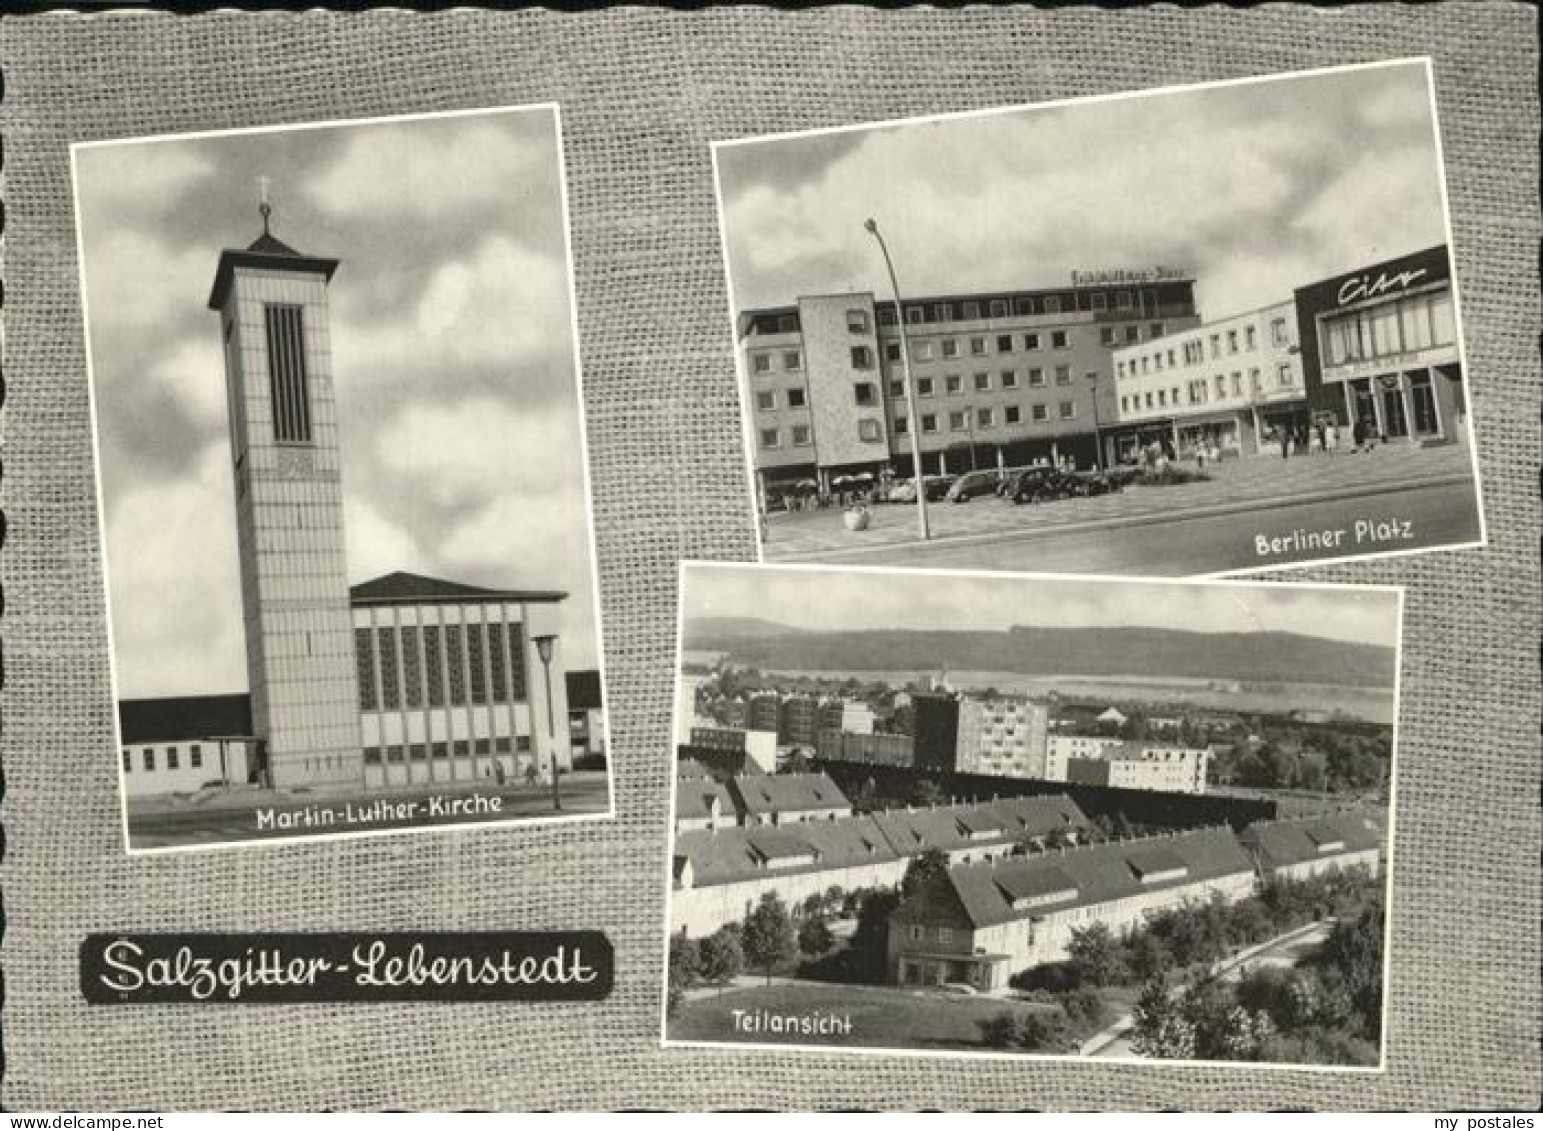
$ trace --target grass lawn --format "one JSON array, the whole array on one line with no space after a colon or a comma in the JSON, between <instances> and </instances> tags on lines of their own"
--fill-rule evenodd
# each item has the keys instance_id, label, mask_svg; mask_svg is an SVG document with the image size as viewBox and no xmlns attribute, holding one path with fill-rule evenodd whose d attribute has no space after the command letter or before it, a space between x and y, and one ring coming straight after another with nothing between
<instances>
[{"instance_id":1,"label":"grass lawn","mask_svg":"<svg viewBox=\"0 0 1543 1131\"><path fill-rule=\"evenodd\" d=\"M804 982L763 985L745 984L715 995L682 1002L667 1027L671 1040L835 1045L887 1048L988 1050L981 1040L976 1022L1006 1010L1026 1013L1059 1011L1055 1006L896 987ZM798 1032L747 1031L734 1027L734 1009L753 1016L758 1009L777 1016L847 1018L851 1023L851 1033L809 1034Z\"/></svg>"}]
</instances>

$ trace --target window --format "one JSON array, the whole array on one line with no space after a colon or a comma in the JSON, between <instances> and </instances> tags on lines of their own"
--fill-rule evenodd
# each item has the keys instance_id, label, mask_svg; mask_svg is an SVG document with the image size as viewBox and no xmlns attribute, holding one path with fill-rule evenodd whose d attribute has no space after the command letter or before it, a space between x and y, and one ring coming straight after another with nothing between
<instances>
[{"instance_id":1,"label":"window","mask_svg":"<svg viewBox=\"0 0 1543 1131\"><path fill-rule=\"evenodd\" d=\"M859 406L870 407L876 403L876 392L875 385L870 382L856 382L854 386L854 402Z\"/></svg>"},{"instance_id":2,"label":"window","mask_svg":"<svg viewBox=\"0 0 1543 1131\"><path fill-rule=\"evenodd\" d=\"M1130 311L1133 307L1133 302L1132 293L1127 290L1116 291L1116 308L1120 311Z\"/></svg>"},{"instance_id":3,"label":"window","mask_svg":"<svg viewBox=\"0 0 1543 1131\"><path fill-rule=\"evenodd\" d=\"M1278 383L1279 387L1286 388L1290 387L1294 384L1292 370L1290 365L1283 363L1278 367Z\"/></svg>"},{"instance_id":4,"label":"window","mask_svg":"<svg viewBox=\"0 0 1543 1131\"><path fill-rule=\"evenodd\" d=\"M760 433L760 441L763 448L773 449L779 447L780 443L779 436L779 430L775 428L769 429L762 429Z\"/></svg>"},{"instance_id":5,"label":"window","mask_svg":"<svg viewBox=\"0 0 1543 1131\"><path fill-rule=\"evenodd\" d=\"M1100 343L1104 346L1114 346L1116 343L1116 337L1115 328L1111 326L1105 326L1100 329Z\"/></svg>"},{"instance_id":6,"label":"window","mask_svg":"<svg viewBox=\"0 0 1543 1131\"><path fill-rule=\"evenodd\" d=\"M1091 296L1091 309L1096 312L1102 312L1107 311L1108 305L1108 296L1103 292L1094 292Z\"/></svg>"},{"instance_id":7,"label":"window","mask_svg":"<svg viewBox=\"0 0 1543 1131\"><path fill-rule=\"evenodd\" d=\"M981 428L990 428L994 426L994 414L992 408L981 408L977 410L977 426Z\"/></svg>"},{"instance_id":8,"label":"window","mask_svg":"<svg viewBox=\"0 0 1543 1131\"><path fill-rule=\"evenodd\" d=\"M424 658L427 677L427 702L430 707L439 707L444 705L446 692L445 688L442 656L443 652L441 628L436 625L424 626Z\"/></svg>"},{"instance_id":9,"label":"window","mask_svg":"<svg viewBox=\"0 0 1543 1131\"><path fill-rule=\"evenodd\" d=\"M1215 377L1215 382L1216 394L1218 398L1223 398L1226 394L1226 386L1225 375L1218 373Z\"/></svg>"},{"instance_id":10,"label":"window","mask_svg":"<svg viewBox=\"0 0 1543 1131\"><path fill-rule=\"evenodd\" d=\"M174 746L166 747L166 767L168 771L180 769L178 748Z\"/></svg>"},{"instance_id":11,"label":"window","mask_svg":"<svg viewBox=\"0 0 1543 1131\"><path fill-rule=\"evenodd\" d=\"M523 629L521 625L511 623L508 627L510 663L510 681L511 697L514 702L523 701L526 697L525 665L523 651Z\"/></svg>"},{"instance_id":12,"label":"window","mask_svg":"<svg viewBox=\"0 0 1543 1131\"><path fill-rule=\"evenodd\" d=\"M924 314L922 309L918 307L910 307L905 310L906 322L910 324L919 324L923 322L924 318Z\"/></svg>"},{"instance_id":13,"label":"window","mask_svg":"<svg viewBox=\"0 0 1543 1131\"><path fill-rule=\"evenodd\" d=\"M866 345L850 347L851 367L855 369L868 369L874 366L872 351Z\"/></svg>"},{"instance_id":14,"label":"window","mask_svg":"<svg viewBox=\"0 0 1543 1131\"><path fill-rule=\"evenodd\" d=\"M1229 354L1236 354L1239 348L1237 331L1234 329L1226 331L1227 345Z\"/></svg>"},{"instance_id":15,"label":"window","mask_svg":"<svg viewBox=\"0 0 1543 1131\"><path fill-rule=\"evenodd\" d=\"M967 301L963 303L963 316L965 320L974 320L980 318L980 305L978 301Z\"/></svg>"},{"instance_id":16,"label":"window","mask_svg":"<svg viewBox=\"0 0 1543 1131\"><path fill-rule=\"evenodd\" d=\"M1061 401L1059 404L1059 417L1064 420L1075 418L1075 402L1071 401Z\"/></svg>"},{"instance_id":17,"label":"window","mask_svg":"<svg viewBox=\"0 0 1543 1131\"><path fill-rule=\"evenodd\" d=\"M1013 338L1011 334L1002 334L997 336L996 341L996 348L998 353L1007 353L1012 351L1013 347Z\"/></svg>"},{"instance_id":18,"label":"window","mask_svg":"<svg viewBox=\"0 0 1543 1131\"><path fill-rule=\"evenodd\" d=\"M974 382L974 388L978 391L989 391L991 387L990 377L989 373L979 372L974 374L973 378Z\"/></svg>"},{"instance_id":19,"label":"window","mask_svg":"<svg viewBox=\"0 0 1543 1131\"><path fill-rule=\"evenodd\" d=\"M797 371L801 370L801 351L785 351L783 355L783 361L785 370L790 371Z\"/></svg>"},{"instance_id":20,"label":"window","mask_svg":"<svg viewBox=\"0 0 1543 1131\"><path fill-rule=\"evenodd\" d=\"M949 426L951 431L964 431L967 427L967 416L965 412L961 411L954 411L949 413Z\"/></svg>"},{"instance_id":21,"label":"window","mask_svg":"<svg viewBox=\"0 0 1543 1131\"><path fill-rule=\"evenodd\" d=\"M755 373L769 373L771 370L771 354L760 353L752 356L752 368Z\"/></svg>"},{"instance_id":22,"label":"window","mask_svg":"<svg viewBox=\"0 0 1543 1131\"><path fill-rule=\"evenodd\" d=\"M1039 333L1026 333L1023 337L1025 350L1039 350L1041 347Z\"/></svg>"},{"instance_id":23,"label":"window","mask_svg":"<svg viewBox=\"0 0 1543 1131\"><path fill-rule=\"evenodd\" d=\"M1034 313L1034 303L1031 297L1024 296L1016 299L1014 304L1016 312L1020 314L1030 314Z\"/></svg>"},{"instance_id":24,"label":"window","mask_svg":"<svg viewBox=\"0 0 1543 1131\"><path fill-rule=\"evenodd\" d=\"M909 427L908 417L897 416L894 421L894 430L897 435L908 435Z\"/></svg>"},{"instance_id":25,"label":"window","mask_svg":"<svg viewBox=\"0 0 1543 1131\"><path fill-rule=\"evenodd\" d=\"M1180 389L1176 386L1171 389L1171 403L1177 406L1180 402Z\"/></svg>"},{"instance_id":26,"label":"window","mask_svg":"<svg viewBox=\"0 0 1543 1131\"><path fill-rule=\"evenodd\" d=\"M900 379L893 379L888 382L889 395L893 398L903 398L905 395L904 380Z\"/></svg>"},{"instance_id":27,"label":"window","mask_svg":"<svg viewBox=\"0 0 1543 1131\"><path fill-rule=\"evenodd\" d=\"M1211 359L1219 358L1221 354L1221 339L1219 334L1210 334Z\"/></svg>"},{"instance_id":28,"label":"window","mask_svg":"<svg viewBox=\"0 0 1543 1131\"><path fill-rule=\"evenodd\" d=\"M798 328L798 320L796 315L789 314L779 316L777 323L777 328L778 332L796 332Z\"/></svg>"},{"instance_id":29,"label":"window","mask_svg":"<svg viewBox=\"0 0 1543 1131\"><path fill-rule=\"evenodd\" d=\"M932 340L923 340L915 344L915 351L917 359L924 361L932 360L934 356L934 348Z\"/></svg>"},{"instance_id":30,"label":"window","mask_svg":"<svg viewBox=\"0 0 1543 1131\"><path fill-rule=\"evenodd\" d=\"M143 749L142 755L143 770L153 772L156 768L155 753L153 749L148 747Z\"/></svg>"},{"instance_id":31,"label":"window","mask_svg":"<svg viewBox=\"0 0 1543 1131\"><path fill-rule=\"evenodd\" d=\"M847 311L846 315L847 329L853 333L867 333L869 326L868 314L864 310L856 309Z\"/></svg>"},{"instance_id":32,"label":"window","mask_svg":"<svg viewBox=\"0 0 1543 1131\"><path fill-rule=\"evenodd\" d=\"M953 358L958 356L958 342L954 339L942 339L941 344L941 356L945 358Z\"/></svg>"},{"instance_id":33,"label":"window","mask_svg":"<svg viewBox=\"0 0 1543 1131\"><path fill-rule=\"evenodd\" d=\"M1121 412L1129 411L1129 399L1128 395L1122 395L1120 400Z\"/></svg>"},{"instance_id":34,"label":"window","mask_svg":"<svg viewBox=\"0 0 1543 1131\"><path fill-rule=\"evenodd\" d=\"M858 439L863 442L879 442L882 438L882 430L878 421L871 419L858 420Z\"/></svg>"},{"instance_id":35,"label":"window","mask_svg":"<svg viewBox=\"0 0 1543 1131\"><path fill-rule=\"evenodd\" d=\"M951 395L956 395L962 393L962 377L957 374L950 374L945 376L946 392Z\"/></svg>"},{"instance_id":36,"label":"window","mask_svg":"<svg viewBox=\"0 0 1543 1131\"><path fill-rule=\"evenodd\" d=\"M1000 299L990 301L990 313L993 318L1006 316L1008 312L1008 305L1006 300Z\"/></svg>"},{"instance_id":37,"label":"window","mask_svg":"<svg viewBox=\"0 0 1543 1131\"><path fill-rule=\"evenodd\" d=\"M275 441L281 443L310 443L312 438L302 306L289 304L264 306L264 311L271 405Z\"/></svg>"},{"instance_id":38,"label":"window","mask_svg":"<svg viewBox=\"0 0 1543 1131\"><path fill-rule=\"evenodd\" d=\"M378 707L374 669L373 636L370 628L355 628L357 684L359 689L360 707L361 711L374 711Z\"/></svg>"},{"instance_id":39,"label":"window","mask_svg":"<svg viewBox=\"0 0 1543 1131\"><path fill-rule=\"evenodd\" d=\"M422 675L418 645L418 628L414 626L402 626L401 631L401 641L405 706L415 708L422 707Z\"/></svg>"},{"instance_id":40,"label":"window","mask_svg":"<svg viewBox=\"0 0 1543 1131\"><path fill-rule=\"evenodd\" d=\"M1177 363L1176 358L1176 354L1174 350L1170 349L1167 352L1167 361L1170 368L1176 367Z\"/></svg>"},{"instance_id":41,"label":"window","mask_svg":"<svg viewBox=\"0 0 1543 1131\"><path fill-rule=\"evenodd\" d=\"M762 411L771 411L776 409L776 395L774 391L762 391L757 393L757 401L758 409Z\"/></svg>"},{"instance_id":42,"label":"window","mask_svg":"<svg viewBox=\"0 0 1543 1131\"><path fill-rule=\"evenodd\" d=\"M1252 324L1245 326L1245 348L1250 351L1257 349L1257 332L1256 327Z\"/></svg>"},{"instance_id":43,"label":"window","mask_svg":"<svg viewBox=\"0 0 1543 1131\"><path fill-rule=\"evenodd\" d=\"M125 748L121 751L122 769L124 773L132 772L132 758L131 751Z\"/></svg>"},{"instance_id":44,"label":"window","mask_svg":"<svg viewBox=\"0 0 1543 1131\"><path fill-rule=\"evenodd\" d=\"M972 356L984 356L987 352L987 342L985 337L979 336L970 338L970 352Z\"/></svg>"},{"instance_id":45,"label":"window","mask_svg":"<svg viewBox=\"0 0 1543 1131\"><path fill-rule=\"evenodd\" d=\"M795 408L804 407L807 401L806 392L803 388L790 388L785 391L787 400L787 404L789 408Z\"/></svg>"},{"instance_id":46,"label":"window","mask_svg":"<svg viewBox=\"0 0 1543 1131\"><path fill-rule=\"evenodd\" d=\"M930 377L917 378L916 387L919 396L930 396L934 395L934 379Z\"/></svg>"},{"instance_id":47,"label":"window","mask_svg":"<svg viewBox=\"0 0 1543 1131\"><path fill-rule=\"evenodd\" d=\"M1161 372L1163 368L1163 356L1161 351L1153 356L1154 367L1156 371Z\"/></svg>"},{"instance_id":48,"label":"window","mask_svg":"<svg viewBox=\"0 0 1543 1131\"><path fill-rule=\"evenodd\" d=\"M1161 322L1152 322L1149 326L1149 333L1152 338L1157 338L1162 337L1165 331L1165 325Z\"/></svg>"},{"instance_id":49,"label":"window","mask_svg":"<svg viewBox=\"0 0 1543 1131\"><path fill-rule=\"evenodd\" d=\"M1261 392L1261 377L1259 369L1256 368L1249 370L1251 391L1256 395Z\"/></svg>"},{"instance_id":50,"label":"window","mask_svg":"<svg viewBox=\"0 0 1543 1131\"><path fill-rule=\"evenodd\" d=\"M1028 385L1031 387L1043 387L1045 384L1045 378L1043 369L1039 368L1030 368L1028 371Z\"/></svg>"},{"instance_id":51,"label":"window","mask_svg":"<svg viewBox=\"0 0 1543 1131\"><path fill-rule=\"evenodd\" d=\"M937 927L937 939L939 943L947 943L952 941L952 932L950 928L946 927Z\"/></svg>"},{"instance_id":52,"label":"window","mask_svg":"<svg viewBox=\"0 0 1543 1131\"><path fill-rule=\"evenodd\" d=\"M944 303L938 303L933 306L932 310L933 320L940 322L945 322L950 320L950 310L948 304Z\"/></svg>"},{"instance_id":53,"label":"window","mask_svg":"<svg viewBox=\"0 0 1543 1131\"><path fill-rule=\"evenodd\" d=\"M1139 327L1133 324L1124 326L1124 338L1126 343L1134 343L1139 341Z\"/></svg>"},{"instance_id":54,"label":"window","mask_svg":"<svg viewBox=\"0 0 1543 1131\"><path fill-rule=\"evenodd\" d=\"M1051 343L1052 349L1063 349L1068 348L1068 337L1066 331L1052 331L1051 336Z\"/></svg>"},{"instance_id":55,"label":"window","mask_svg":"<svg viewBox=\"0 0 1543 1131\"><path fill-rule=\"evenodd\" d=\"M1242 374L1238 371L1234 371L1231 376L1232 393L1236 397L1240 397L1243 395L1242 382Z\"/></svg>"},{"instance_id":56,"label":"window","mask_svg":"<svg viewBox=\"0 0 1543 1131\"><path fill-rule=\"evenodd\" d=\"M1117 379L1123 379L1125 376L1125 361L1116 361L1116 367Z\"/></svg>"},{"instance_id":57,"label":"window","mask_svg":"<svg viewBox=\"0 0 1543 1131\"><path fill-rule=\"evenodd\" d=\"M918 942L923 940L925 932L923 927L918 925L914 925L910 927L910 940Z\"/></svg>"},{"instance_id":58,"label":"window","mask_svg":"<svg viewBox=\"0 0 1543 1131\"><path fill-rule=\"evenodd\" d=\"M446 660L449 674L448 689L448 703L456 707L467 703L464 664L465 642L462 624L444 625Z\"/></svg>"},{"instance_id":59,"label":"window","mask_svg":"<svg viewBox=\"0 0 1543 1131\"><path fill-rule=\"evenodd\" d=\"M1021 410L1019 406L1015 405L1005 406L1004 413L1004 422L1009 425L1021 423Z\"/></svg>"},{"instance_id":60,"label":"window","mask_svg":"<svg viewBox=\"0 0 1543 1131\"><path fill-rule=\"evenodd\" d=\"M1166 391L1159 389L1157 392L1157 403L1159 407L1166 407L1167 402Z\"/></svg>"},{"instance_id":61,"label":"window","mask_svg":"<svg viewBox=\"0 0 1543 1131\"><path fill-rule=\"evenodd\" d=\"M921 419L922 421L922 431L925 433L935 433L937 430L937 420L935 414L924 414Z\"/></svg>"},{"instance_id":62,"label":"window","mask_svg":"<svg viewBox=\"0 0 1543 1131\"><path fill-rule=\"evenodd\" d=\"M1150 409L1154 407L1153 394L1151 391L1147 391L1144 395L1144 403L1146 408Z\"/></svg>"},{"instance_id":63,"label":"window","mask_svg":"<svg viewBox=\"0 0 1543 1131\"><path fill-rule=\"evenodd\" d=\"M897 323L897 318L895 310L891 307L886 306L878 309L877 312L879 325L892 326Z\"/></svg>"},{"instance_id":64,"label":"window","mask_svg":"<svg viewBox=\"0 0 1543 1131\"><path fill-rule=\"evenodd\" d=\"M888 342L884 344L885 358L887 362L897 363L902 361L902 349L899 342Z\"/></svg>"},{"instance_id":65,"label":"window","mask_svg":"<svg viewBox=\"0 0 1543 1131\"><path fill-rule=\"evenodd\" d=\"M1045 313L1050 314L1060 313L1061 309L1060 295L1046 295L1043 300L1043 308Z\"/></svg>"},{"instance_id":66,"label":"window","mask_svg":"<svg viewBox=\"0 0 1543 1131\"><path fill-rule=\"evenodd\" d=\"M811 435L810 426L805 424L792 425L791 432L791 441L794 446L809 446L811 441Z\"/></svg>"},{"instance_id":67,"label":"window","mask_svg":"<svg viewBox=\"0 0 1543 1131\"><path fill-rule=\"evenodd\" d=\"M1040 422L1047 420L1048 416L1047 406L1043 404L1035 404L1031 406L1031 417L1033 421Z\"/></svg>"},{"instance_id":68,"label":"window","mask_svg":"<svg viewBox=\"0 0 1543 1131\"><path fill-rule=\"evenodd\" d=\"M1012 389L1017 388L1017 373L1013 370L1004 370L1000 372L1001 387L1004 389Z\"/></svg>"},{"instance_id":69,"label":"window","mask_svg":"<svg viewBox=\"0 0 1543 1131\"><path fill-rule=\"evenodd\" d=\"M1272 344L1277 347L1286 347L1289 343L1286 319L1282 317L1272 319L1271 328Z\"/></svg>"},{"instance_id":70,"label":"window","mask_svg":"<svg viewBox=\"0 0 1543 1131\"><path fill-rule=\"evenodd\" d=\"M1055 369L1055 381L1058 386L1064 386L1070 384L1071 379L1069 366L1065 365L1058 365Z\"/></svg>"},{"instance_id":71,"label":"window","mask_svg":"<svg viewBox=\"0 0 1543 1131\"><path fill-rule=\"evenodd\" d=\"M401 705L399 677L397 661L397 641L394 629L387 627L376 627L376 641L380 667L381 705L383 709L390 710L398 709Z\"/></svg>"},{"instance_id":72,"label":"window","mask_svg":"<svg viewBox=\"0 0 1543 1131\"><path fill-rule=\"evenodd\" d=\"M1184 344L1184 355L1186 364L1195 364L1204 361L1204 343L1198 339L1194 339Z\"/></svg>"},{"instance_id":73,"label":"window","mask_svg":"<svg viewBox=\"0 0 1543 1131\"><path fill-rule=\"evenodd\" d=\"M492 701L496 703L509 701L508 673L508 656L503 623L489 623L487 627L488 649Z\"/></svg>"}]
</instances>

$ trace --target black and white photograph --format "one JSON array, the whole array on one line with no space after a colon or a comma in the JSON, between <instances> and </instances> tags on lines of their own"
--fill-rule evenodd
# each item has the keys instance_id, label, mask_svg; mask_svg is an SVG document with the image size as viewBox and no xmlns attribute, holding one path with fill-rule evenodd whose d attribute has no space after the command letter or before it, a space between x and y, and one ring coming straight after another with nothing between
<instances>
[{"instance_id":1,"label":"black and white photograph","mask_svg":"<svg viewBox=\"0 0 1543 1131\"><path fill-rule=\"evenodd\" d=\"M540 106L85 144L72 149L119 747L101 751L117 765L130 852L610 815L600 630L558 108Z\"/></svg>"},{"instance_id":2,"label":"black and white photograph","mask_svg":"<svg viewBox=\"0 0 1543 1131\"><path fill-rule=\"evenodd\" d=\"M1169 576L1228 573L1485 543L1434 83L1428 59L1399 61L717 143L714 158L743 420L763 560Z\"/></svg>"},{"instance_id":3,"label":"black and white photograph","mask_svg":"<svg viewBox=\"0 0 1543 1131\"><path fill-rule=\"evenodd\" d=\"M954 1055L1237 1063L1373 1070L1382 1066L1402 589L1386 587L689 562L682 564L664 1012L664 1043Z\"/></svg>"}]
</instances>

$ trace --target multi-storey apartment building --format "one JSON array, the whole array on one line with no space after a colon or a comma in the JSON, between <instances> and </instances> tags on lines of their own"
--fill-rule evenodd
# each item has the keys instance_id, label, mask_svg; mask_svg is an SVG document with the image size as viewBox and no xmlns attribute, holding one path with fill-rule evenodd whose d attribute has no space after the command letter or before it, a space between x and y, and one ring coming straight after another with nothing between
<instances>
[{"instance_id":1,"label":"multi-storey apartment building","mask_svg":"<svg viewBox=\"0 0 1543 1131\"><path fill-rule=\"evenodd\" d=\"M960 701L955 766L961 772L1022 778L1043 778L1045 774L1048 710L1045 703L1022 697L1000 696L988 698L965 695Z\"/></svg>"},{"instance_id":2,"label":"multi-storey apartment building","mask_svg":"<svg viewBox=\"0 0 1543 1131\"><path fill-rule=\"evenodd\" d=\"M1095 282L1081 276L1069 287L907 299L900 310L866 292L800 297L793 306L742 312L738 325L752 452L760 486L812 477L825 488L836 473L876 473L887 466L903 477L912 475L911 432L917 431L926 473L1071 458L1084 468L1096 464L1099 426L1116 422L1111 350L1157 338L1197 323L1191 279L1161 271ZM908 357L915 384L917 420L912 421L905 394L903 357Z\"/></svg>"},{"instance_id":3,"label":"multi-storey apartment building","mask_svg":"<svg viewBox=\"0 0 1543 1131\"><path fill-rule=\"evenodd\" d=\"M1212 753L1211 749L1127 742L1093 757L1067 759L1064 779L1070 782L1123 788L1201 794L1205 792Z\"/></svg>"},{"instance_id":4,"label":"multi-storey apartment building","mask_svg":"<svg viewBox=\"0 0 1543 1131\"><path fill-rule=\"evenodd\" d=\"M1307 407L1294 302L1288 300L1253 311L1206 323L1113 352L1118 425L1109 432L1120 457L1128 458L1136 447L1155 439L1168 439L1180 458L1191 458L1199 449L1244 456L1269 452L1268 439L1308 425Z\"/></svg>"}]
</instances>

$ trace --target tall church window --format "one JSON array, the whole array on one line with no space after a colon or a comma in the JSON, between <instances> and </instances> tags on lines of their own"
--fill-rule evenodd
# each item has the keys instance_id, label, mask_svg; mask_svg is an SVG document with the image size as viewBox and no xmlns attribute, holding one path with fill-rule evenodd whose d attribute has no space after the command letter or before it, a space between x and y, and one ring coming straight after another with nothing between
<instances>
[{"instance_id":1,"label":"tall church window","mask_svg":"<svg viewBox=\"0 0 1543 1131\"><path fill-rule=\"evenodd\" d=\"M484 648L484 639L483 626L479 624L466 625L470 680L471 702L481 704L488 702L488 690Z\"/></svg>"},{"instance_id":2,"label":"tall church window","mask_svg":"<svg viewBox=\"0 0 1543 1131\"><path fill-rule=\"evenodd\" d=\"M378 709L378 701L374 667L373 637L370 628L355 628L356 645L357 679L360 701L360 709L364 711L374 711Z\"/></svg>"},{"instance_id":3,"label":"tall church window","mask_svg":"<svg viewBox=\"0 0 1543 1131\"><path fill-rule=\"evenodd\" d=\"M427 703L429 707L442 707L445 703L444 667L442 656L442 633L439 625L424 626L424 658L427 681Z\"/></svg>"},{"instance_id":4,"label":"tall church window","mask_svg":"<svg viewBox=\"0 0 1543 1131\"><path fill-rule=\"evenodd\" d=\"M418 646L418 628L414 626L405 626L401 629L403 674L405 707L416 708L423 706L422 674Z\"/></svg>"},{"instance_id":5,"label":"tall church window","mask_svg":"<svg viewBox=\"0 0 1543 1131\"><path fill-rule=\"evenodd\" d=\"M461 625L445 625L446 641L446 650L449 672L449 701L452 706L464 705L467 701L463 661L464 639Z\"/></svg>"},{"instance_id":6,"label":"tall church window","mask_svg":"<svg viewBox=\"0 0 1543 1131\"><path fill-rule=\"evenodd\" d=\"M380 627L376 629L380 663L382 708L390 710L398 709L401 705L397 661L397 641L394 628Z\"/></svg>"},{"instance_id":7,"label":"tall church window","mask_svg":"<svg viewBox=\"0 0 1543 1131\"><path fill-rule=\"evenodd\" d=\"M510 665L510 693L511 701L523 701L527 698L525 668L523 654L523 625L511 624L508 628Z\"/></svg>"},{"instance_id":8,"label":"tall church window","mask_svg":"<svg viewBox=\"0 0 1543 1131\"><path fill-rule=\"evenodd\" d=\"M507 674L508 670L506 646L504 638L504 626L499 623L491 623L487 626L488 640L488 651L492 690L492 701L497 702L509 702L509 697Z\"/></svg>"},{"instance_id":9,"label":"tall church window","mask_svg":"<svg viewBox=\"0 0 1543 1131\"><path fill-rule=\"evenodd\" d=\"M308 443L312 441L309 396L301 306L289 304L272 304L264 308L274 434L275 440L281 443Z\"/></svg>"}]
</instances>

